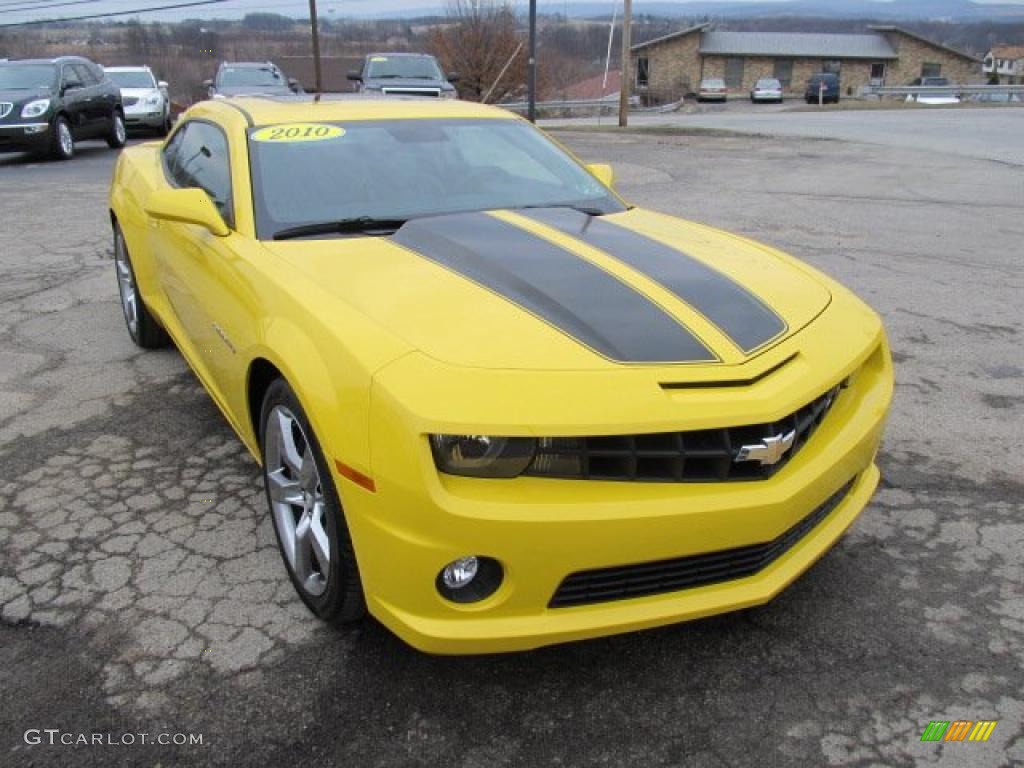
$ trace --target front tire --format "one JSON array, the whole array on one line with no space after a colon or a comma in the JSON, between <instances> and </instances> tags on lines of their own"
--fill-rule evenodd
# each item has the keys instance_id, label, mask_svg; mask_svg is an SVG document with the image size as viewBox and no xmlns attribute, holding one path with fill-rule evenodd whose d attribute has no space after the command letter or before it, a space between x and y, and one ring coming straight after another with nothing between
<instances>
[{"instance_id":1,"label":"front tire","mask_svg":"<svg viewBox=\"0 0 1024 768\"><path fill-rule=\"evenodd\" d=\"M260 443L267 500L282 559L294 587L307 607L324 622L337 625L358 620L365 615L365 601L355 556L340 500L316 436L293 390L283 379L277 379L269 386L263 401L260 420Z\"/></svg>"},{"instance_id":2,"label":"front tire","mask_svg":"<svg viewBox=\"0 0 1024 768\"><path fill-rule=\"evenodd\" d=\"M125 146L127 139L127 132L123 115L119 110L115 110L112 116L110 132L106 139L109 147L113 149L120 149Z\"/></svg>"},{"instance_id":3,"label":"front tire","mask_svg":"<svg viewBox=\"0 0 1024 768\"><path fill-rule=\"evenodd\" d=\"M116 221L113 226L114 258L122 309L129 334L133 342L141 348L148 349L160 348L168 344L169 338L164 330L150 313L139 292L135 274L122 230Z\"/></svg>"},{"instance_id":4,"label":"front tire","mask_svg":"<svg viewBox=\"0 0 1024 768\"><path fill-rule=\"evenodd\" d=\"M70 160L74 155L74 141L69 122L62 114L55 120L52 131L50 151L50 157L56 160Z\"/></svg>"}]
</instances>

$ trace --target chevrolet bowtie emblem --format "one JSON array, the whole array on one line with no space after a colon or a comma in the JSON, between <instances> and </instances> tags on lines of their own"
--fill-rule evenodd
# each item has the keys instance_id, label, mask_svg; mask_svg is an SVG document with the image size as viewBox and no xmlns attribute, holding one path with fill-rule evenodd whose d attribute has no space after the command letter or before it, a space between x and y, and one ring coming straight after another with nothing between
<instances>
[{"instance_id":1,"label":"chevrolet bowtie emblem","mask_svg":"<svg viewBox=\"0 0 1024 768\"><path fill-rule=\"evenodd\" d=\"M780 461L793 445L796 435L795 430L787 433L765 438L759 444L745 445L740 448L734 462L757 461L762 465L774 465Z\"/></svg>"}]
</instances>

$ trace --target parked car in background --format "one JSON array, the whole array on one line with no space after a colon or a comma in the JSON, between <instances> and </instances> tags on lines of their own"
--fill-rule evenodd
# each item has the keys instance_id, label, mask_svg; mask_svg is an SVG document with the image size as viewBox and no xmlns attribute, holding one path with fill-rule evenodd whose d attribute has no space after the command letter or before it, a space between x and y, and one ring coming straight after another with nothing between
<instances>
[{"instance_id":1,"label":"parked car in background","mask_svg":"<svg viewBox=\"0 0 1024 768\"><path fill-rule=\"evenodd\" d=\"M832 73L815 73L807 81L805 91L805 99L808 104L817 104L820 98L822 103L838 103L840 98L840 84L839 75Z\"/></svg>"},{"instance_id":2,"label":"parked car in background","mask_svg":"<svg viewBox=\"0 0 1024 768\"><path fill-rule=\"evenodd\" d=\"M719 101L723 102L727 100L728 93L728 89L724 80L719 78L707 78L700 81L697 97L698 102Z\"/></svg>"},{"instance_id":3,"label":"parked car in background","mask_svg":"<svg viewBox=\"0 0 1024 768\"><path fill-rule=\"evenodd\" d=\"M360 69L348 73L348 79L357 83L357 91L387 95L408 95L456 99L458 95L453 83L458 81L458 74L454 72L444 74L435 57L426 54L408 53L376 53L366 56Z\"/></svg>"},{"instance_id":4,"label":"parked car in background","mask_svg":"<svg viewBox=\"0 0 1024 768\"><path fill-rule=\"evenodd\" d=\"M287 77L283 71L272 62L225 62L220 63L214 79L204 81L210 98L225 98L229 96L256 95L287 95L293 93L301 93L302 89L297 80Z\"/></svg>"},{"instance_id":5,"label":"parked car in background","mask_svg":"<svg viewBox=\"0 0 1024 768\"><path fill-rule=\"evenodd\" d=\"M119 66L104 68L108 76L120 88L127 127L132 129L136 127L153 129L163 135L168 133L172 124L170 102L167 82L158 81L148 66Z\"/></svg>"},{"instance_id":6,"label":"parked car in background","mask_svg":"<svg viewBox=\"0 0 1024 768\"><path fill-rule=\"evenodd\" d=\"M26 151L63 160L70 159L75 153L74 141L89 139L105 139L111 148L122 148L127 140L121 92L98 65L82 57L67 56L50 59L15 60L0 63L0 151Z\"/></svg>"},{"instance_id":7,"label":"parked car in background","mask_svg":"<svg viewBox=\"0 0 1024 768\"><path fill-rule=\"evenodd\" d=\"M783 87L780 81L774 78L763 78L758 80L750 93L750 98L752 103L763 102L771 102L782 103L783 99Z\"/></svg>"},{"instance_id":8,"label":"parked car in background","mask_svg":"<svg viewBox=\"0 0 1024 768\"><path fill-rule=\"evenodd\" d=\"M947 90L951 84L948 78L936 76L918 78L913 81L911 85L923 87L935 87L942 90L907 95L906 101L929 105L957 104L961 102L958 95Z\"/></svg>"}]
</instances>

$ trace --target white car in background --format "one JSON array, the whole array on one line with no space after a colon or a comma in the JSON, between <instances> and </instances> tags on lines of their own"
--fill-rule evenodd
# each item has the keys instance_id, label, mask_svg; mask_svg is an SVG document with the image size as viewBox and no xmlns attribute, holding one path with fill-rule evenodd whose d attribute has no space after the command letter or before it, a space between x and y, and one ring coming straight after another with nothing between
<instances>
[{"instance_id":1,"label":"white car in background","mask_svg":"<svg viewBox=\"0 0 1024 768\"><path fill-rule=\"evenodd\" d=\"M170 102L167 82L158 81L148 66L116 66L103 69L121 91L125 120L127 128L147 128L155 130L164 136L168 133L172 124Z\"/></svg>"},{"instance_id":2,"label":"white car in background","mask_svg":"<svg viewBox=\"0 0 1024 768\"><path fill-rule=\"evenodd\" d=\"M783 87L781 81L775 78L760 78L750 92L750 99L752 103L763 102L768 102L783 103Z\"/></svg>"},{"instance_id":3,"label":"white car in background","mask_svg":"<svg viewBox=\"0 0 1024 768\"><path fill-rule=\"evenodd\" d=\"M933 77L923 77L912 84L922 87L932 86L944 89L932 92L924 92L908 95L906 101L910 102L915 101L920 104L931 105L938 105L957 104L961 101L958 95L947 90L951 84L947 77L931 76Z\"/></svg>"}]
</instances>

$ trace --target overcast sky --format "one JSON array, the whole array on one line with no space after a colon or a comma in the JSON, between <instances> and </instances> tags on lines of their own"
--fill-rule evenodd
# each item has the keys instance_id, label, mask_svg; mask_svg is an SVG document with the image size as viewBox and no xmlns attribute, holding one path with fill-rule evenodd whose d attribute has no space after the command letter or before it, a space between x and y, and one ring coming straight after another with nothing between
<instances>
[{"instance_id":1,"label":"overcast sky","mask_svg":"<svg viewBox=\"0 0 1024 768\"><path fill-rule=\"evenodd\" d=\"M169 5L189 0L69 0L65 3L55 0L0 0L0 24L43 18L71 17L89 14L132 10L150 6ZM151 20L177 20L188 18L239 17L250 11L263 11L299 15L308 7L308 0L228 0L219 4L144 14L141 18ZM326 18L333 18L404 12L413 15L443 8L446 0L318 0L319 13ZM555 9L578 2L599 3L603 0L537 0L542 9ZM691 2L784 2L788 0L673 0L681 5ZM979 3L999 3L1024 5L1024 0L974 0ZM513 6L524 11L528 6L528 0L511 0ZM621 5L621 0L606 0L609 10L614 3ZM661 3L666 0L650 0ZM642 4L643 0L633 1ZM132 16L117 17L125 19Z\"/></svg>"}]
</instances>

